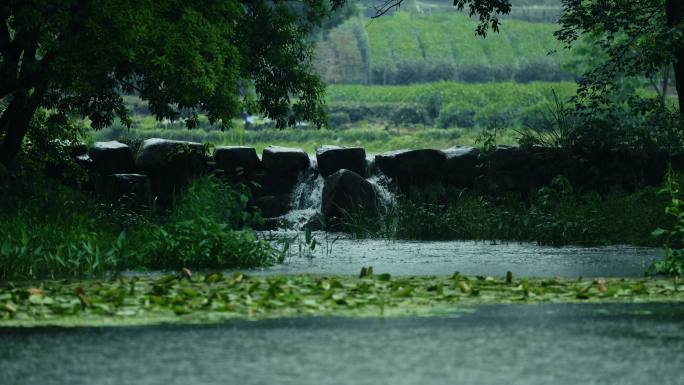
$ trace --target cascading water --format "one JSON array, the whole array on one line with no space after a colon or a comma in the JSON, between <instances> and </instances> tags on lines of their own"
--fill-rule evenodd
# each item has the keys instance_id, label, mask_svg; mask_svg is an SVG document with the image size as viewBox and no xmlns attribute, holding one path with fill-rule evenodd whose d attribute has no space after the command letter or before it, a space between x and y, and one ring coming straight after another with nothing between
<instances>
[{"instance_id":1,"label":"cascading water","mask_svg":"<svg viewBox=\"0 0 684 385\"><path fill-rule=\"evenodd\" d=\"M305 173L301 174L292 194L290 206L290 211L283 217L288 227L298 230L302 229L313 217L320 213L324 180L319 174L315 157L310 157L310 167Z\"/></svg>"},{"instance_id":2,"label":"cascading water","mask_svg":"<svg viewBox=\"0 0 684 385\"><path fill-rule=\"evenodd\" d=\"M389 208L396 204L396 195L391 190L391 180L385 175L384 175L376 165L374 156L369 156L366 158L367 168L367 172L369 176L367 179L373 186L376 192L377 198L381 208L385 212L387 212Z\"/></svg>"},{"instance_id":3,"label":"cascading water","mask_svg":"<svg viewBox=\"0 0 684 385\"><path fill-rule=\"evenodd\" d=\"M289 228L295 230L301 230L315 217L321 213L322 194L325 181L318 171L317 162L315 157L310 157L310 167L306 172L301 174L291 196L290 210L283 218L284 223ZM371 156L367 158L367 168L369 176L366 180L371 183L375 189L380 207L386 212L390 207L396 203L396 198L390 187L390 180L374 165L374 158Z\"/></svg>"}]
</instances>

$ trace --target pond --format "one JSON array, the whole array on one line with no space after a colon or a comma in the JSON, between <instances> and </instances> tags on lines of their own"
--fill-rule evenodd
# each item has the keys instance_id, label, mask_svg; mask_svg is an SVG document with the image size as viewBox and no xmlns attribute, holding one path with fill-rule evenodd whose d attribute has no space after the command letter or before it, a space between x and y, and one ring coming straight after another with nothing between
<instances>
[{"instance_id":1,"label":"pond","mask_svg":"<svg viewBox=\"0 0 684 385\"><path fill-rule=\"evenodd\" d=\"M277 244L278 240L290 239L290 252L283 264L255 271L262 274L358 274L362 266L373 266L375 273L389 273L395 275L450 275L457 271L467 275L488 275L501 276L510 271L517 276L542 277L641 277L650 264L664 256L661 249L620 245L616 246L586 247L570 246L560 247L540 246L534 243L500 242L449 241L437 242L374 239L356 240L338 234L321 232L312 234L317 244L313 251L304 241L304 235L291 232L272 232L261 235Z\"/></svg>"}]
</instances>

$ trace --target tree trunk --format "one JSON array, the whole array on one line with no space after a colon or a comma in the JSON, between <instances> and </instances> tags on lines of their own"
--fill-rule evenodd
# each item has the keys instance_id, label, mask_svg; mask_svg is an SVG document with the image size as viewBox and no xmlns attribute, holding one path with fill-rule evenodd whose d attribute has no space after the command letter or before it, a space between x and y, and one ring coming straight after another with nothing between
<instances>
[{"instance_id":1,"label":"tree trunk","mask_svg":"<svg viewBox=\"0 0 684 385\"><path fill-rule=\"evenodd\" d=\"M20 149L23 140L28 130L30 122L39 105L42 98L42 92L36 92L32 95L28 96L24 93L16 94L5 110L0 118L0 132L4 132L4 137L0 146L0 163L9 168L13 163Z\"/></svg>"},{"instance_id":2,"label":"tree trunk","mask_svg":"<svg viewBox=\"0 0 684 385\"><path fill-rule=\"evenodd\" d=\"M684 118L684 41L680 40L674 48L674 60L673 64L675 80L678 97L679 108L681 117ZM666 10L667 22L669 27L674 27L680 24L684 18L684 2L680 0L667 0L666 5Z\"/></svg>"}]
</instances>

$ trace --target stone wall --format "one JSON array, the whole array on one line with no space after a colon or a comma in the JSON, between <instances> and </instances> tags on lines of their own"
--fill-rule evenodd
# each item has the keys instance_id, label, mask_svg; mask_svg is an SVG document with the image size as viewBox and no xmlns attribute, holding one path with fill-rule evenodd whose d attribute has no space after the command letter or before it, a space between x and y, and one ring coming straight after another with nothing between
<instances>
[{"instance_id":1,"label":"stone wall","mask_svg":"<svg viewBox=\"0 0 684 385\"><path fill-rule=\"evenodd\" d=\"M391 151L367 158L364 148L322 147L316 151L315 160L300 149L270 146L259 157L254 148L233 146L218 146L211 156L203 144L159 139L147 139L136 153L124 144L117 142L98 142L89 148L87 154L75 154L79 164L89 171L95 192L108 199L116 199L122 196L133 196L133 202L168 207L174 195L196 176L213 173L233 181L247 183L253 191L253 204L261 209L265 217L272 218L286 214L290 208L290 195L303 172L318 172L326 179L326 196L334 200L322 203L328 213L339 212L338 207L352 208L356 205L367 205L372 198L364 179L378 171L389 177L399 194L438 183L448 187L471 190L488 196L514 192L526 196L549 184L556 175L566 176L578 192L595 191L602 193L617 190L629 192L641 187L657 185L662 182L668 162L677 170L684 169L684 156L671 156L664 152L647 153L629 150L613 151L580 154L558 148L499 146L486 153L471 147L455 147L444 150L427 149ZM340 175L339 170L350 170Z\"/></svg>"}]
</instances>

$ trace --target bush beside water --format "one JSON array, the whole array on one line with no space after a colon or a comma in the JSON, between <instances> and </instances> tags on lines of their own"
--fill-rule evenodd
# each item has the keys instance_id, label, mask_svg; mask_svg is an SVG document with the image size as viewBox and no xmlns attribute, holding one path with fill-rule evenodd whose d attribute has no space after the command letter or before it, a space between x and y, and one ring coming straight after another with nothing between
<instances>
[{"instance_id":1,"label":"bush beside water","mask_svg":"<svg viewBox=\"0 0 684 385\"><path fill-rule=\"evenodd\" d=\"M540 189L536 195L528 200L515 195L500 197L485 197L459 190L448 190L439 185L432 186L407 196L400 197L398 205L390 210L379 220L372 221L361 218L355 213L347 213L347 229L354 237L382 237L393 239L436 240L528 241L544 245L558 246L571 244L588 246L615 244L628 244L644 246L659 246L659 241L650 235L653 229L673 221L664 213L668 200L658 192L659 188L647 188L632 194L615 192L604 196L594 193L579 195L573 192L565 178L557 177L550 186Z\"/></svg>"},{"instance_id":2,"label":"bush beside water","mask_svg":"<svg viewBox=\"0 0 684 385\"><path fill-rule=\"evenodd\" d=\"M213 177L206 177L194 181L179 198L170 213L162 215L131 210L117 204L102 204L75 190L48 179L34 179L29 182L3 187L1 193L7 198L0 203L0 233L4 235L0 241L0 280L91 275L100 275L130 269L222 268L267 266L277 262L281 255L245 226L260 219L246 212L247 190L229 186Z\"/></svg>"}]
</instances>

